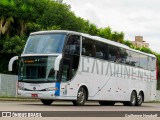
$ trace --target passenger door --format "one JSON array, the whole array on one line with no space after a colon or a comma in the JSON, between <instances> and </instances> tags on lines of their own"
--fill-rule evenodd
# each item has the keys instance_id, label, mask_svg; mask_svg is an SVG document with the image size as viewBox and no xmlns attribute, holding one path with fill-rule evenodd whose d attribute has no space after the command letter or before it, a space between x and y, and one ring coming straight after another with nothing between
<instances>
[{"instance_id":1,"label":"passenger door","mask_svg":"<svg viewBox=\"0 0 160 120\"><path fill-rule=\"evenodd\" d=\"M60 77L61 82L62 86L62 91L63 91L64 88L64 92L62 92L64 95L68 95L67 94L71 95L70 91L71 93L73 90L74 85L71 84L71 81L74 76L75 76L79 65L80 49L80 36L74 35L69 35L63 52L63 57L61 62Z\"/></svg>"}]
</instances>

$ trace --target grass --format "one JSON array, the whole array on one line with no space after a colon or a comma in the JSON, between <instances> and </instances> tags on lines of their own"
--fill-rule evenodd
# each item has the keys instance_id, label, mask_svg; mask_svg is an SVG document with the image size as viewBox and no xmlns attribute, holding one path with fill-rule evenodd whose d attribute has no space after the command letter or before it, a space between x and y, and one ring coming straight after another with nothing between
<instances>
[{"instance_id":1,"label":"grass","mask_svg":"<svg viewBox=\"0 0 160 120\"><path fill-rule=\"evenodd\" d=\"M20 98L7 96L0 96L0 101L39 101L39 99L34 99L24 98Z\"/></svg>"},{"instance_id":2,"label":"grass","mask_svg":"<svg viewBox=\"0 0 160 120\"><path fill-rule=\"evenodd\" d=\"M144 102L147 103L160 103L160 101L155 100L155 101Z\"/></svg>"}]
</instances>

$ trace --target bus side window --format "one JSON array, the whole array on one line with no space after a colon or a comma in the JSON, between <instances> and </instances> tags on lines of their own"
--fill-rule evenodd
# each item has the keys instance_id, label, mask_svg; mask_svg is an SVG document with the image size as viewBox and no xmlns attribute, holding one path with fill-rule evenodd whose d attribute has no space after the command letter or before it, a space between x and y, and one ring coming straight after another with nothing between
<instances>
[{"instance_id":1,"label":"bus side window","mask_svg":"<svg viewBox=\"0 0 160 120\"><path fill-rule=\"evenodd\" d=\"M148 57L146 55L140 54L140 67L144 69L148 69Z\"/></svg>"},{"instance_id":2,"label":"bus side window","mask_svg":"<svg viewBox=\"0 0 160 120\"><path fill-rule=\"evenodd\" d=\"M63 58L61 65L62 63L62 68L60 74L61 72L61 80L64 82L70 80L70 79L72 76L71 70L72 66L72 62L73 63L71 59L67 58L65 58L64 60Z\"/></svg>"},{"instance_id":3,"label":"bus side window","mask_svg":"<svg viewBox=\"0 0 160 120\"><path fill-rule=\"evenodd\" d=\"M79 55L80 51L80 37L76 35L73 35L69 36L69 37L65 47L65 53L68 54L75 54Z\"/></svg>"},{"instance_id":4,"label":"bus side window","mask_svg":"<svg viewBox=\"0 0 160 120\"><path fill-rule=\"evenodd\" d=\"M129 56L128 51L126 49L122 48L120 48L119 51L120 55L119 59L119 63L128 64Z\"/></svg>"},{"instance_id":5,"label":"bus side window","mask_svg":"<svg viewBox=\"0 0 160 120\"><path fill-rule=\"evenodd\" d=\"M148 57L148 68L151 72L152 71L156 70L156 58L152 57Z\"/></svg>"},{"instance_id":6,"label":"bus side window","mask_svg":"<svg viewBox=\"0 0 160 120\"><path fill-rule=\"evenodd\" d=\"M121 55L117 52L119 52L117 48L117 47L110 45L109 46L109 61L111 61L116 62L120 56Z\"/></svg>"},{"instance_id":7,"label":"bus side window","mask_svg":"<svg viewBox=\"0 0 160 120\"><path fill-rule=\"evenodd\" d=\"M88 38L83 38L82 45L82 55L93 57L94 57L94 55L95 49L93 44L93 40L87 39Z\"/></svg>"},{"instance_id":8,"label":"bus side window","mask_svg":"<svg viewBox=\"0 0 160 120\"><path fill-rule=\"evenodd\" d=\"M135 52L130 51L130 56L131 54L130 61L130 65L133 66L140 67L140 62L139 64L140 60L139 61L140 57L140 54Z\"/></svg>"},{"instance_id":9,"label":"bus side window","mask_svg":"<svg viewBox=\"0 0 160 120\"><path fill-rule=\"evenodd\" d=\"M130 57L131 59L130 51L129 50L125 50L126 58L126 63L124 64L130 65Z\"/></svg>"},{"instance_id":10,"label":"bus side window","mask_svg":"<svg viewBox=\"0 0 160 120\"><path fill-rule=\"evenodd\" d=\"M95 54L96 58L98 58L108 60L108 46L107 45L103 43L97 42L96 45L96 50Z\"/></svg>"},{"instance_id":11,"label":"bus side window","mask_svg":"<svg viewBox=\"0 0 160 120\"><path fill-rule=\"evenodd\" d=\"M69 65L63 65L62 76L62 82L68 81L69 77Z\"/></svg>"}]
</instances>

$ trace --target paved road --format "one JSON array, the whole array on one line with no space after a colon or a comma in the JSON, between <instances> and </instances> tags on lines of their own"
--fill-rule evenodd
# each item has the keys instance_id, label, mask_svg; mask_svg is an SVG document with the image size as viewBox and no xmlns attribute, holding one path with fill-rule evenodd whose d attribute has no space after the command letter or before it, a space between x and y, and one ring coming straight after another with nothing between
<instances>
[{"instance_id":1,"label":"paved road","mask_svg":"<svg viewBox=\"0 0 160 120\"><path fill-rule=\"evenodd\" d=\"M63 102L59 101L57 102L53 102L52 105L48 106L43 105L40 101L33 102L21 101L0 101L0 111L33 111L160 111L160 103L143 103L143 105L139 107L123 106L124 105L120 103L116 103L115 106L101 106L96 102L88 102L84 105L86 106L73 106L72 102Z\"/></svg>"},{"instance_id":2,"label":"paved road","mask_svg":"<svg viewBox=\"0 0 160 120\"><path fill-rule=\"evenodd\" d=\"M71 113L76 111L80 111L80 113L79 117L82 115L83 117L83 114L94 114L93 117L98 116L103 113L98 111L112 111L114 112L110 114L112 114L116 112L123 111L156 111L160 111L160 103L142 103L144 104L140 107L134 107L124 106L120 103L115 104L115 106L100 106L98 103L94 102L88 102L84 105L86 106L72 106L74 105L70 102L53 102L53 104L49 106L46 106L42 104L42 103L38 101L34 102L18 101L0 101L0 111L24 111L22 112L31 111L37 111L35 112L42 111L51 111L51 113L55 112L56 111L68 111L68 112L64 113L62 112L62 115L64 115L63 120L65 118L65 119L74 120L73 117L76 117L74 116L73 115L72 119L66 118L66 117L70 117L68 116L65 117L65 115L68 114L70 115L73 114ZM55 119L59 120L61 118L59 117ZM91 120L97 119L99 118L94 118ZM77 114L79 114L79 113L73 113L76 115ZM101 119L105 119L103 118L101 117ZM72 111L72 112L69 112L70 111ZM90 117L89 115L88 117ZM112 117L111 119L113 119ZM117 117L116 119L118 119ZM84 112L85 111L87 112Z\"/></svg>"}]
</instances>

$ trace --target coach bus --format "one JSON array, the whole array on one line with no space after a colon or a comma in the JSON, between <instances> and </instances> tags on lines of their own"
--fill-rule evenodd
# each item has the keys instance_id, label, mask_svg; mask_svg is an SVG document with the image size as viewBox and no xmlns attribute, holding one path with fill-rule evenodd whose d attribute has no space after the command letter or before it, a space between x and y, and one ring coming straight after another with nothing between
<instances>
[{"instance_id":1,"label":"coach bus","mask_svg":"<svg viewBox=\"0 0 160 120\"><path fill-rule=\"evenodd\" d=\"M19 62L18 87L17 94L19 97L30 98L39 98L44 105L50 105L53 101L58 100L68 100L73 102L73 105L82 106L84 105L86 101L98 101L100 105L113 105L117 102L121 102L127 106L141 106L142 102L155 100L156 96L157 71L156 68L156 56L142 52L132 49L125 45L102 38L82 33L72 31L58 30L51 31L42 31L31 33L28 39L23 52L18 58Z\"/></svg>"}]
</instances>

